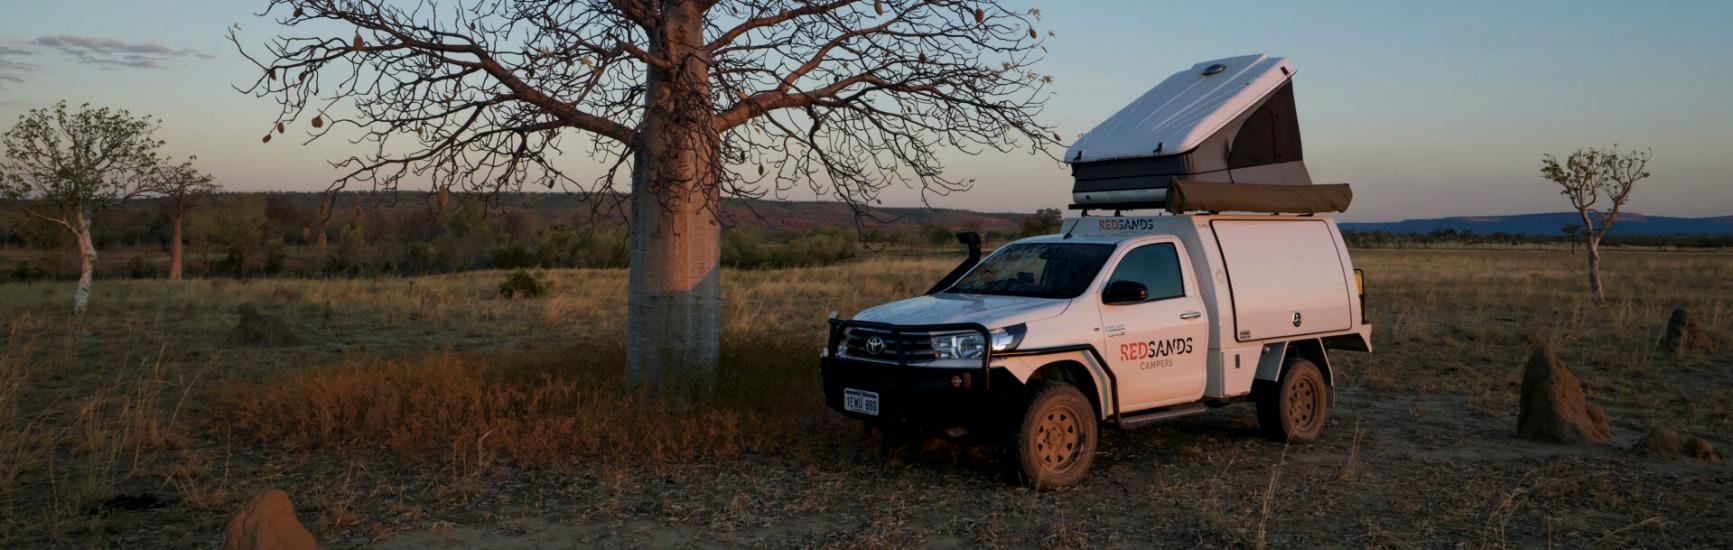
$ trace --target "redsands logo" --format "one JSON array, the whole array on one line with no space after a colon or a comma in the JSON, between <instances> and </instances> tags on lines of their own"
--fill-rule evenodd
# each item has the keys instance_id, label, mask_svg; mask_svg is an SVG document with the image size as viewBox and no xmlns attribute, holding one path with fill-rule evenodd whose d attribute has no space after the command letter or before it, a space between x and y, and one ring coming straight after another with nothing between
<instances>
[{"instance_id":1,"label":"redsands logo","mask_svg":"<svg viewBox=\"0 0 1733 550\"><path fill-rule=\"evenodd\" d=\"M1192 352L1192 338L1186 337L1163 340L1155 340L1144 342L1134 342L1122 344L1120 348L1122 361L1130 361L1188 354Z\"/></svg>"},{"instance_id":2,"label":"redsands logo","mask_svg":"<svg viewBox=\"0 0 1733 550\"><path fill-rule=\"evenodd\" d=\"M1145 219L1107 218L1098 221L1098 230L1103 231L1148 231L1153 230L1154 224L1153 220Z\"/></svg>"}]
</instances>

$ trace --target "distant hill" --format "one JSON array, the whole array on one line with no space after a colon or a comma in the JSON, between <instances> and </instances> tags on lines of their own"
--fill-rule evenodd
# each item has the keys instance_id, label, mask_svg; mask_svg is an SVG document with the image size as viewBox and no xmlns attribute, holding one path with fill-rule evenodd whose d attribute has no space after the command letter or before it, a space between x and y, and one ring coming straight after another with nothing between
<instances>
[{"instance_id":1,"label":"distant hill","mask_svg":"<svg viewBox=\"0 0 1733 550\"><path fill-rule=\"evenodd\" d=\"M1381 231L1389 233L1429 233L1439 230L1453 230L1459 233L1470 231L1480 236L1499 232L1515 235L1553 236L1562 234L1561 229L1566 225L1581 225L1581 218L1576 212L1558 212L1499 216L1470 216L1367 223L1341 223L1341 228L1358 231ZM1702 218L1687 218L1623 213L1609 235L1733 235L1733 215Z\"/></svg>"},{"instance_id":2,"label":"distant hill","mask_svg":"<svg viewBox=\"0 0 1733 550\"><path fill-rule=\"evenodd\" d=\"M847 205L837 202L724 199L722 220L728 227L753 227L766 230L806 230L826 226L896 233L913 232L927 224L937 224L954 230L974 226L984 232L1014 233L1020 229L1025 213L987 213L945 208L897 207L874 208L868 217L857 218ZM491 200L492 212L497 215L513 213L537 219L549 224L585 225L597 221L618 221L629 206L620 196L601 196L587 195L548 192L544 193L502 193ZM344 219L357 202L367 211L389 216L411 216L432 211L431 198L427 193L411 192L371 194L363 192L339 192L333 210L336 219ZM235 192L220 195L226 197L265 197L273 211L289 210L305 217L319 210L325 194L316 192ZM159 208L159 200L148 199L127 203L122 209L137 214L155 213ZM448 208L460 208L455 203Z\"/></svg>"}]
</instances>

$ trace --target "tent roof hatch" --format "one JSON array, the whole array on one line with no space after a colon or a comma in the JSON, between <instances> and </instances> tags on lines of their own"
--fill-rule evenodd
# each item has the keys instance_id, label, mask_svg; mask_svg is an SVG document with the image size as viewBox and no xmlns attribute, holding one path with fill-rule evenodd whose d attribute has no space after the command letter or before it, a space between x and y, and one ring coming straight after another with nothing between
<instances>
[{"instance_id":1,"label":"tent roof hatch","mask_svg":"<svg viewBox=\"0 0 1733 550\"><path fill-rule=\"evenodd\" d=\"M1136 157L1148 157L1181 153L1194 149L1241 114L1249 110L1289 80L1295 69L1286 58L1255 54L1197 63L1187 70L1175 73L1098 125L1068 149L1064 158L1073 163ZM1214 65L1224 66L1219 73L1205 74Z\"/></svg>"},{"instance_id":2,"label":"tent roof hatch","mask_svg":"<svg viewBox=\"0 0 1733 550\"><path fill-rule=\"evenodd\" d=\"M1202 62L1171 76L1095 127L1069 148L1064 159L1073 167L1073 208L1175 208L1168 200L1172 182L1220 183L1231 187L1198 186L1185 205L1188 210L1282 211L1285 207L1309 211L1328 211L1346 207L1342 189L1312 189L1310 176L1304 163L1291 79L1296 70L1287 59L1256 54ZM1302 199L1308 193L1331 193L1330 198ZM1230 197L1234 200L1218 203L1206 197ZM1265 186L1235 191L1234 185ZM1271 189L1267 186L1296 187L1292 189Z\"/></svg>"}]
</instances>

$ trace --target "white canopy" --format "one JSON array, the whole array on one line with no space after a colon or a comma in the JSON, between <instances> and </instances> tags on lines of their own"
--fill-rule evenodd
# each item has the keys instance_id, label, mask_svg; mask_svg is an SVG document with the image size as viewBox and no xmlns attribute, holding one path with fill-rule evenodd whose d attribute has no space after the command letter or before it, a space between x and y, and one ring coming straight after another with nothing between
<instances>
[{"instance_id":1,"label":"white canopy","mask_svg":"<svg viewBox=\"0 0 1733 550\"><path fill-rule=\"evenodd\" d=\"M1192 150L1264 99L1289 80L1295 69L1286 58L1255 54L1203 62L1169 77L1087 133L1068 149L1064 160L1071 163L1180 154ZM1215 65L1223 66L1219 73L1205 74Z\"/></svg>"}]
</instances>

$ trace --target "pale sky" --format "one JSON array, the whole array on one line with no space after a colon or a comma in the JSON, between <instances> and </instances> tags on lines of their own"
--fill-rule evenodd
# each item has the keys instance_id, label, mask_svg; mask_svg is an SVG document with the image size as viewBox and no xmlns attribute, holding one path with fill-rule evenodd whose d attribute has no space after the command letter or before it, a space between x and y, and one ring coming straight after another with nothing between
<instances>
[{"instance_id":1,"label":"pale sky","mask_svg":"<svg viewBox=\"0 0 1733 550\"><path fill-rule=\"evenodd\" d=\"M1733 214L1733 9L1733 2L1173 2L1076 0L1013 3L1043 8L1043 28L1057 32L1040 72L1055 75L1054 97L1043 119L1069 137L1085 131L1170 74L1203 60L1253 53L1288 56L1296 67L1295 87L1307 161L1315 181L1354 183L1357 201L1344 219L1360 221L1564 210L1563 199L1538 174L1540 155L1615 144L1654 148L1653 178L1638 189L1629 209L1648 214L1694 217ZM254 71L223 37L231 24L240 24L243 36L258 44L278 29L253 15L265 2L254 0L50 1L0 0L0 123L8 127L22 111L62 100L123 108L162 117L169 153L200 156L200 165L232 190L321 190L335 177L324 161L347 156L347 144L336 139L305 147L290 138L258 143L277 111L274 102L238 94L230 86L251 81ZM948 175L979 180L974 191L934 200L934 206L1021 212L1068 203L1070 172L1045 158L1011 155L951 158ZM887 192L886 205L915 204L914 192Z\"/></svg>"}]
</instances>

